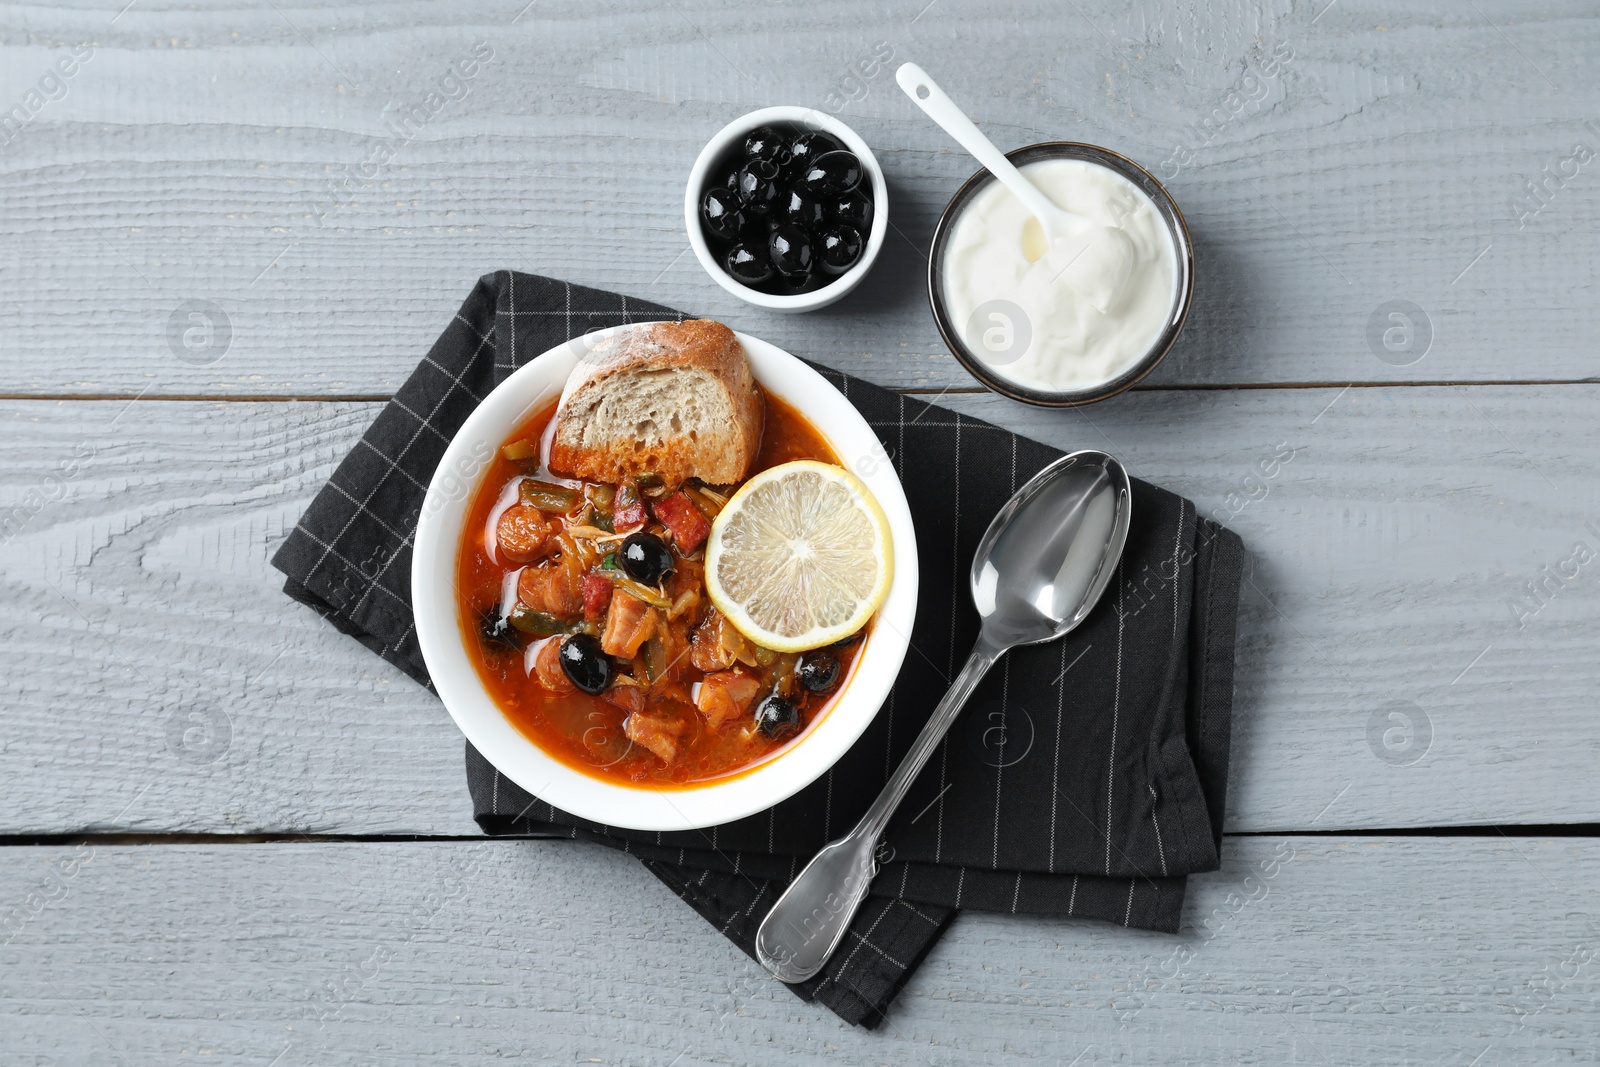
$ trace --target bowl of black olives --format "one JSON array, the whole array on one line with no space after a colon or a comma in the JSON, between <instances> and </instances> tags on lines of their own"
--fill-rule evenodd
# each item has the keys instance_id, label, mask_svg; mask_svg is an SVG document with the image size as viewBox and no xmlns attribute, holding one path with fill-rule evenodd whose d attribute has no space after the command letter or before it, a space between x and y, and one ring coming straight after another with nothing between
<instances>
[{"instance_id":1,"label":"bowl of black olives","mask_svg":"<svg viewBox=\"0 0 1600 1067\"><path fill-rule=\"evenodd\" d=\"M887 191L881 168L865 142L841 121L814 109L788 106L761 109L734 120L711 139L695 161L685 194L685 216L690 243L704 268L726 290L754 305L792 313L820 308L845 296L865 277L882 246L887 228Z\"/></svg>"}]
</instances>

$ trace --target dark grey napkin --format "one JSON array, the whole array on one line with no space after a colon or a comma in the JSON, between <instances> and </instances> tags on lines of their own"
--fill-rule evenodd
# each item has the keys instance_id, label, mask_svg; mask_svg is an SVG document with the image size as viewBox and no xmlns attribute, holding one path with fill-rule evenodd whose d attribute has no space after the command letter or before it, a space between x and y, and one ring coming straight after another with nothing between
<instances>
[{"instance_id":1,"label":"dark grey napkin","mask_svg":"<svg viewBox=\"0 0 1600 1067\"><path fill-rule=\"evenodd\" d=\"M1063 641L1014 651L987 678L889 826L885 861L870 898L823 975L793 989L855 1023L872 1027L959 908L1072 916L1168 932L1177 931L1187 874L1217 869L1227 771L1237 597L1243 552L1238 536L1197 514L1194 504L1145 482L1134 482L1132 525L1117 579L1085 624ZM628 831L584 822L523 792L467 745L467 773L477 819L486 832L589 839L628 851L748 954L764 911L815 849L849 828L870 803L959 668L976 637L977 619L965 587L965 572L983 530L1014 489L1061 453L1003 429L821 367L877 431L906 489L919 541L919 604L909 655L889 700L855 746L817 783L765 813L703 831L664 833ZM453 433L487 392L528 360L586 330L680 315L657 305L536 276L502 272L484 277L434 347L337 470L275 556L289 593L426 685L410 611L410 544L427 483Z\"/></svg>"}]
</instances>

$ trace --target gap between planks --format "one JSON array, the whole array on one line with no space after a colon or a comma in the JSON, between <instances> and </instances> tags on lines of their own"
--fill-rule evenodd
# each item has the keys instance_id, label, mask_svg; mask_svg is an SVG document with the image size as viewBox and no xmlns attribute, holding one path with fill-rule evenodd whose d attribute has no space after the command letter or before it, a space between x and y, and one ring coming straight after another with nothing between
<instances>
[{"instance_id":1,"label":"gap between planks","mask_svg":"<svg viewBox=\"0 0 1600 1067\"><path fill-rule=\"evenodd\" d=\"M0 848L21 847L188 845L240 845L378 843L461 843L487 841L552 840L567 841L564 835L383 834L271 833L259 834L181 833L81 833L30 835L0 835ZM1224 832L1224 838L1241 839L1259 837L1378 838L1477 838L1515 840L1565 838L1600 839L1600 824L1513 824L1464 826L1315 830L1289 830Z\"/></svg>"},{"instance_id":2,"label":"gap between planks","mask_svg":"<svg viewBox=\"0 0 1600 1067\"><path fill-rule=\"evenodd\" d=\"M1446 387L1465 388L1571 386L1600 384L1600 377L1557 379L1410 380L1402 381L1334 381L1271 383L1207 383L1160 385L1133 385L1129 392L1282 391L1338 388L1343 389L1436 388ZM393 393L319 394L181 394L73 393L0 393L0 402L129 401L273 403L333 403L344 402L373 403L386 402L393 398ZM910 388L887 387L892 392L909 396L983 395L992 391L982 387Z\"/></svg>"}]
</instances>

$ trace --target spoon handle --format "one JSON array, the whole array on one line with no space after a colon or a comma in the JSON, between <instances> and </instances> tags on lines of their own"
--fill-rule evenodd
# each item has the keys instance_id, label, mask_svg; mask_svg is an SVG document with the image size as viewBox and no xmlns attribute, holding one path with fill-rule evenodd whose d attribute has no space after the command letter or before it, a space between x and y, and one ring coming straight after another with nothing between
<instances>
[{"instance_id":1,"label":"spoon handle","mask_svg":"<svg viewBox=\"0 0 1600 1067\"><path fill-rule=\"evenodd\" d=\"M887 823L977 685L1003 651L981 637L956 679L871 807L850 833L824 847L785 891L763 921L756 935L757 958L767 970L786 983L802 982L816 975L835 951L877 872L876 847Z\"/></svg>"},{"instance_id":2,"label":"spoon handle","mask_svg":"<svg viewBox=\"0 0 1600 1067\"><path fill-rule=\"evenodd\" d=\"M1064 213L1031 183L980 130L919 65L907 62L896 70L896 81L905 93L937 124L949 134L1012 192L1049 232L1051 220Z\"/></svg>"}]
</instances>

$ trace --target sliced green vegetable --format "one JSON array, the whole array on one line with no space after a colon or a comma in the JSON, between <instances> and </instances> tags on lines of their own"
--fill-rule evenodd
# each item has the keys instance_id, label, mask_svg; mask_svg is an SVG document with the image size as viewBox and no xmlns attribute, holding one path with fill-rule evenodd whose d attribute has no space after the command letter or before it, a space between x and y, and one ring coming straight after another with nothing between
<instances>
[{"instance_id":1,"label":"sliced green vegetable","mask_svg":"<svg viewBox=\"0 0 1600 1067\"><path fill-rule=\"evenodd\" d=\"M546 613L534 611L519 604L510 614L507 621L515 628L524 633L536 636L550 636L575 632L575 627L571 624Z\"/></svg>"},{"instance_id":2,"label":"sliced green vegetable","mask_svg":"<svg viewBox=\"0 0 1600 1067\"><path fill-rule=\"evenodd\" d=\"M772 669L774 691L785 698L790 698L794 693L796 669L800 658L799 654L789 653L779 655Z\"/></svg>"},{"instance_id":3,"label":"sliced green vegetable","mask_svg":"<svg viewBox=\"0 0 1600 1067\"><path fill-rule=\"evenodd\" d=\"M615 487L605 484L586 484L582 491L586 504L583 512L584 522L608 533L615 532L613 515L615 504Z\"/></svg>"},{"instance_id":4,"label":"sliced green vegetable","mask_svg":"<svg viewBox=\"0 0 1600 1067\"><path fill-rule=\"evenodd\" d=\"M531 479L525 479L519 483L519 498L521 503L548 512L567 513L578 500L578 494L576 490Z\"/></svg>"},{"instance_id":5,"label":"sliced green vegetable","mask_svg":"<svg viewBox=\"0 0 1600 1067\"><path fill-rule=\"evenodd\" d=\"M646 472L638 475L635 479L635 484L642 489L654 488L663 485L663 479L659 474L652 472Z\"/></svg>"},{"instance_id":6,"label":"sliced green vegetable","mask_svg":"<svg viewBox=\"0 0 1600 1067\"><path fill-rule=\"evenodd\" d=\"M642 651L648 680L653 683L666 672L668 664L665 644L658 635L654 635L645 642Z\"/></svg>"},{"instance_id":7,"label":"sliced green vegetable","mask_svg":"<svg viewBox=\"0 0 1600 1067\"><path fill-rule=\"evenodd\" d=\"M613 570L620 570L619 565L616 559L616 554L613 552L604 556L599 564L602 569Z\"/></svg>"},{"instance_id":8,"label":"sliced green vegetable","mask_svg":"<svg viewBox=\"0 0 1600 1067\"><path fill-rule=\"evenodd\" d=\"M686 483L681 487L686 496L709 518L715 519L724 506L700 488Z\"/></svg>"},{"instance_id":9,"label":"sliced green vegetable","mask_svg":"<svg viewBox=\"0 0 1600 1067\"><path fill-rule=\"evenodd\" d=\"M523 461L539 458L540 444L536 438L508 443L501 448L502 457L509 461Z\"/></svg>"}]
</instances>

